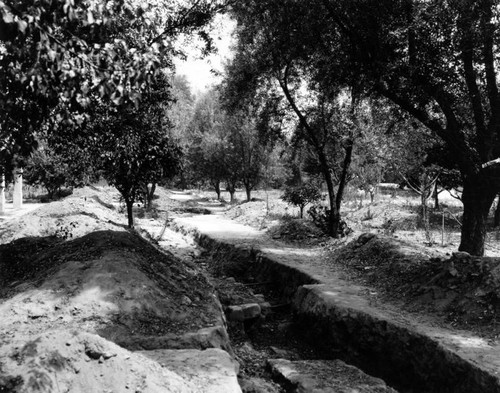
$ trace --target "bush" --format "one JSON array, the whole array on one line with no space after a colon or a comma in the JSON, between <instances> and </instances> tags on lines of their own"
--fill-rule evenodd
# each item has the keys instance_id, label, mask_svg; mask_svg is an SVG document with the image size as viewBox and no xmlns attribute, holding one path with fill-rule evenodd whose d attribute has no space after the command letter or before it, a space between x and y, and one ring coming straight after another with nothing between
<instances>
[{"instance_id":1,"label":"bush","mask_svg":"<svg viewBox=\"0 0 500 393\"><path fill-rule=\"evenodd\" d=\"M308 204L317 202L323 199L319 187L311 183L307 183L302 185L293 187L287 187L284 193L281 197L281 199L289 204L299 207L300 211L300 218L303 218L303 210Z\"/></svg>"},{"instance_id":2,"label":"bush","mask_svg":"<svg viewBox=\"0 0 500 393\"><path fill-rule=\"evenodd\" d=\"M326 206L318 205L313 205L308 211L309 215L316 226L321 229L324 233L328 233L329 229L329 220L330 210Z\"/></svg>"},{"instance_id":3,"label":"bush","mask_svg":"<svg viewBox=\"0 0 500 393\"><path fill-rule=\"evenodd\" d=\"M329 228L330 214L330 209L325 206L319 205L313 205L308 211L315 225L319 228L326 234L330 232ZM338 230L338 235L342 237L349 235L352 231L344 220L340 220Z\"/></svg>"}]
</instances>

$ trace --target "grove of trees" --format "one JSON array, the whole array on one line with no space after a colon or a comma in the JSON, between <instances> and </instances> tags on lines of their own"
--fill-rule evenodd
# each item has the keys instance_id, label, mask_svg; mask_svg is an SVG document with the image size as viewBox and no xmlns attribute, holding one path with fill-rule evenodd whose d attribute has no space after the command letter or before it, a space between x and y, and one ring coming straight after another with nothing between
<instances>
[{"instance_id":1,"label":"grove of trees","mask_svg":"<svg viewBox=\"0 0 500 393\"><path fill-rule=\"evenodd\" d=\"M60 163L87 157L81 164L90 164L120 190L130 214L132 202L140 195L146 195L144 182L155 182L159 175L174 175L177 169L177 148L172 145L166 132L167 126L162 124L163 111L155 115L151 99L152 89L164 96L153 98L164 103L172 102L169 81L159 88L154 85L164 78L165 71L173 68L172 58L179 52L174 43L180 34L200 35L209 51L212 42L206 30L212 17L225 6L223 1L195 0L191 1L175 0L165 2L147 1L93 1L77 2L66 0L37 2L23 1L0 1L0 171L8 177L15 166L24 166L31 153L42 146L44 158ZM129 226L134 224L129 213ZM84 154L70 155L81 150Z\"/></svg>"},{"instance_id":2,"label":"grove of trees","mask_svg":"<svg viewBox=\"0 0 500 393\"><path fill-rule=\"evenodd\" d=\"M303 177L325 185L327 232L332 236L340 236L342 202L348 184L365 189L385 179L405 181L421 194L424 214L429 197L440 189L462 189L463 214L460 250L483 256L488 214L500 189L500 93L498 89L500 7L495 0L263 0L217 1L203 0L75 2L64 0L44 2L0 1L0 170L8 175L16 164L32 169L32 180L77 185L90 181L94 174L104 177L119 189L130 213L135 200L151 201L156 182L168 179L180 187L210 186L220 200L224 186L233 202L236 188L245 188L248 201L258 184L288 185L288 196L304 187ZM179 53L174 41L181 35L198 35L206 43L205 52L211 52L210 21L217 12L226 12L237 21L234 52L221 84L195 98L184 78L174 75L172 58ZM94 171L81 171L75 162ZM47 173L34 171L43 164ZM74 172L69 180L62 175Z\"/></svg>"},{"instance_id":3,"label":"grove of trees","mask_svg":"<svg viewBox=\"0 0 500 393\"><path fill-rule=\"evenodd\" d=\"M234 4L233 13L238 22L238 46L231 77L234 101L241 101L241 93L261 89L274 78L297 117L312 145L321 144L307 110L301 109L293 93L300 91L305 83L318 104L334 105L340 91L348 92L354 107L364 97L383 99L390 105L406 113L440 139L460 172L463 186L462 200L464 208L460 249L475 255L484 254L487 215L499 188L500 170L499 160L500 98L497 84L499 6L494 0L471 1L369 0L325 0L297 1L249 0ZM342 137L334 137L338 144L343 143L345 163L353 140L352 133L340 131ZM333 223L337 214L334 208L333 195L328 184ZM330 132L338 132L337 122L329 128ZM327 162L318 149L318 161ZM319 116L320 121L325 122L329 116ZM325 169L325 182L329 183L329 175Z\"/></svg>"}]
</instances>

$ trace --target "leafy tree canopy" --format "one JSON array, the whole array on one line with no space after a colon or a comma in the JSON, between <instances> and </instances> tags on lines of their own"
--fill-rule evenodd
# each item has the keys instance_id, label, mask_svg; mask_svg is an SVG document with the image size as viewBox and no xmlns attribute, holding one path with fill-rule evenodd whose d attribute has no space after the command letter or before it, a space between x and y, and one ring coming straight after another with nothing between
<instances>
[{"instance_id":1,"label":"leafy tree canopy","mask_svg":"<svg viewBox=\"0 0 500 393\"><path fill-rule=\"evenodd\" d=\"M464 187L463 196L464 212L460 250L481 256L484 251L486 217L500 185L500 102L500 93L498 89L498 61L500 9L496 0L473 1L405 0L322 0L300 1L249 0L236 3L234 10L240 26L240 36L251 38L252 45L238 47L244 58L259 58L259 66L269 70L286 67L292 60L307 68L312 81L325 92L349 85L356 93L383 96L418 120L445 143L461 173ZM253 67L239 68L239 85L250 85L258 83L261 74L256 78ZM271 49L265 52L255 52L257 47Z\"/></svg>"},{"instance_id":2,"label":"leafy tree canopy","mask_svg":"<svg viewBox=\"0 0 500 393\"><path fill-rule=\"evenodd\" d=\"M70 115L76 111L84 112L92 102L92 96L97 96L118 106L138 105L142 89L153 80L160 67L171 67L171 58L176 52L174 40L180 33L193 34L197 32L210 45L210 40L204 29L212 16L224 6L224 1L195 0L175 0L160 2L155 0L139 1L118 0L94 1L55 0L51 1L3 0L0 4L0 109L0 164L8 170L16 157L25 156L36 146L37 133L44 121L76 123L74 117ZM57 117L51 117L51 109L60 106Z\"/></svg>"}]
</instances>

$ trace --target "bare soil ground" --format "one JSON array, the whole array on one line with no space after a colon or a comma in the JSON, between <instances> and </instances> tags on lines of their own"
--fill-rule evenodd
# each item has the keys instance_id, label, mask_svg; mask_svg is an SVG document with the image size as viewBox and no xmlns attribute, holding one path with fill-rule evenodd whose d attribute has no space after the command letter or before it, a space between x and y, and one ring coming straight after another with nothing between
<instances>
[{"instance_id":1,"label":"bare soil ground","mask_svg":"<svg viewBox=\"0 0 500 393\"><path fill-rule=\"evenodd\" d=\"M490 232L487 247L488 258L473 258L463 254L453 254L458 247L460 206L452 199L444 198L444 231L442 211L435 211L432 217L432 230L426 232L419 226L417 197L407 194L378 194L373 204L348 198L343 207L344 217L353 231L347 238L336 240L325 237L308 219L297 219L298 209L289 207L279 199L280 191L255 193L255 201L231 205L215 201L212 194L193 191L192 195L159 189L154 211L150 214L137 207L137 224L142 237L125 229L126 220L116 190L99 187L80 190L62 201L50 203L23 215L0 220L0 373L0 391L30 392L35 391L112 391L118 385L122 391L197 391L190 381L133 351L148 349L204 346L203 339L212 340L208 329L221 325L219 304L214 300L214 289L197 265L199 255L191 239L167 228L170 217L217 212L237 222L265 231L275 241L306 249L321 250L323 265L355 283L368 284L373 302L395 304L406 312L418 313L438 324L471 330L495 341L499 335L498 316L500 312L500 272L495 230ZM239 357L253 351L237 341ZM281 329L279 319L268 329ZM163 249L144 241L144 236Z\"/></svg>"},{"instance_id":2,"label":"bare soil ground","mask_svg":"<svg viewBox=\"0 0 500 393\"><path fill-rule=\"evenodd\" d=\"M222 325L220 306L214 295L214 289L206 277L189 259L189 244L177 234L163 229L162 240L177 249L186 254L183 261L153 245L138 234L125 229L125 215L121 212L117 192L108 188L86 188L61 201L50 203L21 216L3 220L0 224L0 311L0 392L90 392L105 391L178 392L199 391L189 380L133 351L154 349L210 347L217 338L217 327ZM154 222L161 231L162 216L157 212L159 220L144 216L137 223L147 229Z\"/></svg>"}]
</instances>

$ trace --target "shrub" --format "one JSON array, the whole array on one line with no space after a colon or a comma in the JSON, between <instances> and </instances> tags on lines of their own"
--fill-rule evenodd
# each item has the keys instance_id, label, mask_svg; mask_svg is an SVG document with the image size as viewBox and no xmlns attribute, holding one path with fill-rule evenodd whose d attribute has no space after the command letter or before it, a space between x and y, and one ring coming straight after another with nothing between
<instances>
[{"instance_id":1,"label":"shrub","mask_svg":"<svg viewBox=\"0 0 500 393\"><path fill-rule=\"evenodd\" d=\"M303 218L303 213L304 209L308 204L320 201L323 198L320 191L319 187L311 183L307 183L302 185L293 187L287 187L284 193L281 197L282 200L294 206L299 207L300 211L300 218Z\"/></svg>"},{"instance_id":2,"label":"shrub","mask_svg":"<svg viewBox=\"0 0 500 393\"><path fill-rule=\"evenodd\" d=\"M312 220L316 226L322 230L325 234L329 234L330 209L325 206L319 205L313 205L308 211L309 215L311 216ZM349 228L345 220L340 220L338 230L338 234L340 237L344 237L348 235L353 231Z\"/></svg>"}]
</instances>

